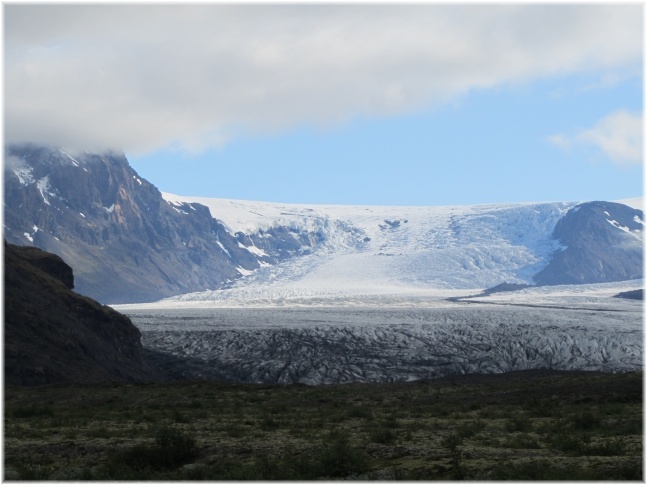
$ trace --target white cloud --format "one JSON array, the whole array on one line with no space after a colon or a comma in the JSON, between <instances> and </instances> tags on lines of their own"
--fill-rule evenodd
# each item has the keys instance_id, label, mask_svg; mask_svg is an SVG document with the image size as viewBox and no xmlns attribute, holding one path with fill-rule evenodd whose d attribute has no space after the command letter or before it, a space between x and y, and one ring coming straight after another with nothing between
<instances>
[{"instance_id":1,"label":"white cloud","mask_svg":"<svg viewBox=\"0 0 647 485\"><path fill-rule=\"evenodd\" d=\"M111 147L140 152L170 146L193 150L216 146L242 133L278 131L304 123L330 125L357 116L388 116L430 106L475 89L588 70L612 70L640 64L642 53L642 5L462 5L191 5L5 5L5 136L7 141L32 140L86 148Z\"/></svg>"},{"instance_id":2,"label":"white cloud","mask_svg":"<svg viewBox=\"0 0 647 485\"><path fill-rule=\"evenodd\" d=\"M642 164L642 116L623 111L618 111L599 121L593 128L581 132L577 138L580 142L590 143L598 147L613 161L620 164Z\"/></svg>"},{"instance_id":3,"label":"white cloud","mask_svg":"<svg viewBox=\"0 0 647 485\"><path fill-rule=\"evenodd\" d=\"M571 146L572 142L568 137L562 134L555 134L557 135L552 135L548 137L548 142L551 144L563 149L565 149Z\"/></svg>"},{"instance_id":4,"label":"white cloud","mask_svg":"<svg viewBox=\"0 0 647 485\"><path fill-rule=\"evenodd\" d=\"M633 113L623 110L619 110L601 119L591 128L583 130L570 137L562 134L551 135L548 139L550 143L561 148L567 148L573 145L593 145L599 149L613 162L619 165L633 165L642 163L643 145L643 136L642 115Z\"/></svg>"}]
</instances>

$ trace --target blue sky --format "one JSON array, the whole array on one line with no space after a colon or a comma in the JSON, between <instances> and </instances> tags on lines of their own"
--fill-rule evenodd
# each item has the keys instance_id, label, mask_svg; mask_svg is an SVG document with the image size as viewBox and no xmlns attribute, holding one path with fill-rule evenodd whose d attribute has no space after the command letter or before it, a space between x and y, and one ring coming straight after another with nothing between
<instances>
[{"instance_id":1,"label":"blue sky","mask_svg":"<svg viewBox=\"0 0 647 485\"><path fill-rule=\"evenodd\" d=\"M455 205L504 202L617 199L642 195L643 176L641 163L617 163L593 143L583 143L563 148L550 142L550 137L559 134L572 136L618 110L641 114L642 110L642 80L640 76L628 78L612 87L586 89L598 80L596 73L475 91L438 107L407 115L369 119L360 118L327 128L305 126L276 135L242 138L199 155L162 151L141 157L129 156L133 167L164 191L184 195L301 203L322 203L368 205ZM183 161L178 171L178 159Z\"/></svg>"},{"instance_id":2,"label":"blue sky","mask_svg":"<svg viewBox=\"0 0 647 485\"><path fill-rule=\"evenodd\" d=\"M642 5L408 5L199 5L195 6L5 5L5 141L32 141L56 144L72 150L123 150L138 173L164 191L184 195L302 203L381 205L453 205L503 202L614 199L642 196L643 179L642 160Z\"/></svg>"}]
</instances>

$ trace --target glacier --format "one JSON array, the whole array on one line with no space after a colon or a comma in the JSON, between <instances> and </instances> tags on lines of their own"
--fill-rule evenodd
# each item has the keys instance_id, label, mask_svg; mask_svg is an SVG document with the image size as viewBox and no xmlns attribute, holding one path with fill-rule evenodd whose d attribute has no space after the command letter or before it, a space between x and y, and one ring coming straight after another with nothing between
<instances>
[{"instance_id":1,"label":"glacier","mask_svg":"<svg viewBox=\"0 0 647 485\"><path fill-rule=\"evenodd\" d=\"M310 253L269 266L264 265L240 279L228 288L186 294L170 298L171 301L209 301L226 305L244 305L308 298L338 298L346 296L389 295L417 295L426 293L491 287L502 282L531 283L532 277L548 263L549 258L561 245L550 236L557 222L575 203L540 203L442 207L335 206L285 204L178 196L162 193L169 204L199 203L208 207L212 215L233 234L252 234L266 231L274 227L290 227L296 231L322 233L322 242Z\"/></svg>"},{"instance_id":2,"label":"glacier","mask_svg":"<svg viewBox=\"0 0 647 485\"><path fill-rule=\"evenodd\" d=\"M528 369L547 369L622 372L642 369L643 348L642 301L613 298L618 292L642 286L643 280L617 283L526 288L521 291L447 298L440 294L411 296L405 295L304 299L263 306L216 306L204 301L172 301L135 305L120 305L115 307L129 316L142 333L142 342L146 348L192 360L193 365L185 370L185 377L197 379L223 379L237 382L323 384L354 382L387 382L420 380L465 373L496 373Z\"/></svg>"},{"instance_id":3,"label":"glacier","mask_svg":"<svg viewBox=\"0 0 647 485\"><path fill-rule=\"evenodd\" d=\"M144 347L180 358L178 372L191 379L223 379L237 382L323 384L354 382L412 381L465 373L494 373L530 369L549 369L624 372L643 368L643 302L615 297L618 293L643 287L643 279L608 283L527 287L517 291L483 292L501 282L532 285L534 276L548 264L552 255L566 248L551 236L559 220L579 203L563 202L444 207L311 206L162 195L169 204L200 203L250 251L261 255L263 238L313 233L318 238L305 253L248 271L224 288L184 294L151 303L114 306L141 330ZM642 244L642 230L629 233L609 222L609 226ZM276 227L288 228L287 232L271 232Z\"/></svg>"}]
</instances>

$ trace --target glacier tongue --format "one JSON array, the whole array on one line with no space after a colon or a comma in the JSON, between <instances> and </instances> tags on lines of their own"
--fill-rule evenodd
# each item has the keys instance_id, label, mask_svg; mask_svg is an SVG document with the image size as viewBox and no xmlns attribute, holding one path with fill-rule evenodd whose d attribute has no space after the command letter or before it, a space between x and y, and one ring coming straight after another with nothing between
<instances>
[{"instance_id":1,"label":"glacier tongue","mask_svg":"<svg viewBox=\"0 0 647 485\"><path fill-rule=\"evenodd\" d=\"M208 207L212 216L222 222L230 231L248 234L280 226L320 233L323 241L312 253L283 261L276 265L262 267L234 283L231 288L182 295L169 299L175 301L210 301L230 304L310 298L351 297L361 295L420 295L430 291L489 287L503 282L530 283L533 276L547 264L549 257L559 246L551 237L556 222L576 203L516 204L455 207L396 207L300 205L185 197L163 194L164 198L171 203L199 203Z\"/></svg>"},{"instance_id":2,"label":"glacier tongue","mask_svg":"<svg viewBox=\"0 0 647 485\"><path fill-rule=\"evenodd\" d=\"M637 286L642 281L622 285L593 285L575 288L534 288L515 293L457 301L418 299L386 299L370 305L365 301L332 306L232 308L185 307L180 303L164 308L153 305L122 308L142 331L142 340L145 347L198 361L188 375L195 378L221 378L250 382L323 384L328 383L401 381L423 379L463 373L491 373L540 368L618 372L642 369L643 338L641 302L610 298L623 286Z\"/></svg>"},{"instance_id":3,"label":"glacier tongue","mask_svg":"<svg viewBox=\"0 0 647 485\"><path fill-rule=\"evenodd\" d=\"M144 346L185 359L185 375L192 378L213 378L252 382L317 384L417 380L461 373L487 373L540 368L617 372L642 369L643 337L641 302L611 298L621 291L642 287L642 280L586 285L532 287L520 291L480 294L480 290L503 283L532 283L533 276L549 265L552 257L567 251L553 238L555 226L576 203L488 205L465 207L378 207L310 206L181 197L163 194L170 203L201 203L247 247L260 248L270 238L299 239L291 234L308 234L315 238L306 251L294 251L297 256L266 264L221 289L181 295L150 304L119 306L141 330ZM626 236L622 230L604 221L605 229L611 227ZM281 244L267 245L281 251Z\"/></svg>"}]
</instances>

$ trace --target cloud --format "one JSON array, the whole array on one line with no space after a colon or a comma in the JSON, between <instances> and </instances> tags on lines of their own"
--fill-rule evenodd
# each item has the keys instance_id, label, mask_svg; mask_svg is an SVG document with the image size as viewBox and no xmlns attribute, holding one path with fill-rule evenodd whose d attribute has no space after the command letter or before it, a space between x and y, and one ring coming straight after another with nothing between
<instances>
[{"instance_id":1,"label":"cloud","mask_svg":"<svg viewBox=\"0 0 647 485\"><path fill-rule=\"evenodd\" d=\"M87 149L112 148L141 153L169 146L194 151L219 146L236 136L276 132L303 124L329 126L355 117L387 116L426 108L473 90L588 70L607 71L640 64L642 53L642 13L640 5L460 5L190 5L12 5L5 5L5 141L37 141Z\"/></svg>"},{"instance_id":2,"label":"cloud","mask_svg":"<svg viewBox=\"0 0 647 485\"><path fill-rule=\"evenodd\" d=\"M562 134L555 134L557 135L552 135L548 137L547 141L551 144L560 148L565 149L569 148L573 142L568 137Z\"/></svg>"},{"instance_id":3,"label":"cloud","mask_svg":"<svg viewBox=\"0 0 647 485\"><path fill-rule=\"evenodd\" d=\"M9 156L5 156L3 160L4 171L13 171L29 167L26 162L22 159L15 156L11 155Z\"/></svg>"},{"instance_id":4,"label":"cloud","mask_svg":"<svg viewBox=\"0 0 647 485\"><path fill-rule=\"evenodd\" d=\"M642 164L642 116L623 111L618 111L599 121L593 128L581 132L577 137L578 141L585 143L591 143L599 148L614 162L620 164Z\"/></svg>"},{"instance_id":5,"label":"cloud","mask_svg":"<svg viewBox=\"0 0 647 485\"><path fill-rule=\"evenodd\" d=\"M563 149L575 145L593 145L604 153L606 157L616 164L627 166L642 164L643 147L642 134L643 136L642 115L636 114L623 110L619 110L598 121L592 128L582 130L573 136L558 134L548 137L548 142Z\"/></svg>"}]
</instances>

